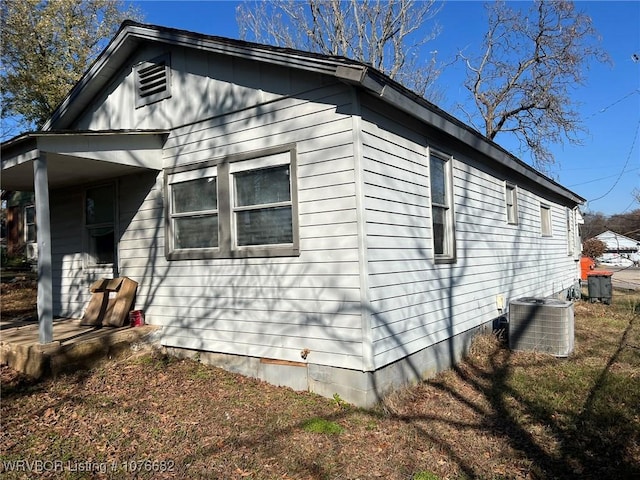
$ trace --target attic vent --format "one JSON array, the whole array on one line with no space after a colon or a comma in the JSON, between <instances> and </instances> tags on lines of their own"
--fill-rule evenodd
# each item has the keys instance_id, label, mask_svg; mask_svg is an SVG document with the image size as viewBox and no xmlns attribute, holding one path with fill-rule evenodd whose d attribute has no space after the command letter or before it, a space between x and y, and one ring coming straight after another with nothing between
<instances>
[{"instance_id":1,"label":"attic vent","mask_svg":"<svg viewBox=\"0 0 640 480\"><path fill-rule=\"evenodd\" d=\"M170 72L170 58L168 54L149 61L141 63L135 66L136 94L136 108L137 108L171 97Z\"/></svg>"}]
</instances>

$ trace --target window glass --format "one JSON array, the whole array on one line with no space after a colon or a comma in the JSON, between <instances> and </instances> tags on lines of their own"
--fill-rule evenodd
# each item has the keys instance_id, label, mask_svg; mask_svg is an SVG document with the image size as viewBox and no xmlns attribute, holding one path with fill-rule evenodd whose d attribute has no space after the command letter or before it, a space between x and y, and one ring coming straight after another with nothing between
<instances>
[{"instance_id":1,"label":"window glass","mask_svg":"<svg viewBox=\"0 0 640 480\"><path fill-rule=\"evenodd\" d=\"M218 216L217 181L216 177L206 177L171 184L172 200L171 210L173 233L174 249L214 248L218 246Z\"/></svg>"},{"instance_id":2,"label":"window glass","mask_svg":"<svg viewBox=\"0 0 640 480\"><path fill-rule=\"evenodd\" d=\"M113 222L114 218L114 195L113 186L109 185L87 190L86 199L86 224L97 224Z\"/></svg>"},{"instance_id":3,"label":"window glass","mask_svg":"<svg viewBox=\"0 0 640 480\"><path fill-rule=\"evenodd\" d=\"M177 183L172 185L174 213L180 213L217 209L217 186L216 177L199 179L186 182Z\"/></svg>"},{"instance_id":4,"label":"window glass","mask_svg":"<svg viewBox=\"0 0 640 480\"><path fill-rule=\"evenodd\" d=\"M291 200L290 189L289 169L288 165L285 165L276 167L250 171L234 173L236 190L236 206L247 206L252 205L277 203Z\"/></svg>"},{"instance_id":5,"label":"window glass","mask_svg":"<svg viewBox=\"0 0 640 480\"><path fill-rule=\"evenodd\" d=\"M446 203L446 190L445 167L445 160L431 156L431 169L430 173L431 177L431 188L432 202L436 204L445 205Z\"/></svg>"},{"instance_id":6,"label":"window glass","mask_svg":"<svg viewBox=\"0 0 640 480\"><path fill-rule=\"evenodd\" d=\"M238 172L233 175L235 187L236 240L238 246L288 244L293 242L292 214L289 165L281 165L274 167Z\"/></svg>"},{"instance_id":7,"label":"window glass","mask_svg":"<svg viewBox=\"0 0 640 480\"><path fill-rule=\"evenodd\" d=\"M435 255L441 255L445 254L445 209L437 207L433 207L433 225L434 245Z\"/></svg>"},{"instance_id":8,"label":"window glass","mask_svg":"<svg viewBox=\"0 0 640 480\"><path fill-rule=\"evenodd\" d=\"M112 264L115 260L115 246L114 231L113 227L88 228L89 236L89 255L95 264Z\"/></svg>"},{"instance_id":9,"label":"window glass","mask_svg":"<svg viewBox=\"0 0 640 480\"><path fill-rule=\"evenodd\" d=\"M262 209L248 210L237 212L237 241L239 246L278 244L293 243L292 216L292 212L291 207L279 207L277 208L266 208Z\"/></svg>"},{"instance_id":10,"label":"window glass","mask_svg":"<svg viewBox=\"0 0 640 480\"><path fill-rule=\"evenodd\" d=\"M85 209L86 213L87 243L89 259L90 263L97 265L104 264L111 264L115 262L115 251L116 247L115 238L115 198L113 185L107 185L89 189L86 192L86 202Z\"/></svg>"},{"instance_id":11,"label":"window glass","mask_svg":"<svg viewBox=\"0 0 640 480\"><path fill-rule=\"evenodd\" d=\"M34 224L29 224L27 225L26 236L26 240L28 243L32 243L36 242L36 225Z\"/></svg>"},{"instance_id":12,"label":"window glass","mask_svg":"<svg viewBox=\"0 0 640 480\"><path fill-rule=\"evenodd\" d=\"M181 249L194 248L209 248L218 246L218 219L217 215L208 215L210 216L177 218L174 221L175 248Z\"/></svg>"}]
</instances>

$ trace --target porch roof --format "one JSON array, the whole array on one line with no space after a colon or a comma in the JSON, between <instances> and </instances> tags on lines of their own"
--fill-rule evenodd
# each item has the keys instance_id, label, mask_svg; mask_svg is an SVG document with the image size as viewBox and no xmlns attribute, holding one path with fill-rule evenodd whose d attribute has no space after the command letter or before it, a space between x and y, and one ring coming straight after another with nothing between
<instances>
[{"instance_id":1,"label":"porch roof","mask_svg":"<svg viewBox=\"0 0 640 480\"><path fill-rule=\"evenodd\" d=\"M27 133L2 143L1 148L1 166L0 185L3 190L22 191L34 191L34 174L33 161L43 155L47 161L49 189L54 189L79 184L93 182L132 173L141 169L162 170L162 148L168 134L167 130L107 130L103 131L43 131Z\"/></svg>"}]
</instances>

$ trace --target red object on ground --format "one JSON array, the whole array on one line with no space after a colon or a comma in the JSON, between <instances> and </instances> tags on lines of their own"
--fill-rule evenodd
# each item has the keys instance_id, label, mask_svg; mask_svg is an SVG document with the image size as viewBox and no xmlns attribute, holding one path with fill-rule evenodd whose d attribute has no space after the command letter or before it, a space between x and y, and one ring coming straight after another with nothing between
<instances>
[{"instance_id":1,"label":"red object on ground","mask_svg":"<svg viewBox=\"0 0 640 480\"><path fill-rule=\"evenodd\" d=\"M141 310L134 310L129 313L129 317L131 326L133 327L137 327L145 325L144 312Z\"/></svg>"},{"instance_id":2,"label":"red object on ground","mask_svg":"<svg viewBox=\"0 0 640 480\"><path fill-rule=\"evenodd\" d=\"M580 259L581 273L581 280L587 280L587 276L589 272L595 268L595 264L594 260L589 257L583 257Z\"/></svg>"}]
</instances>

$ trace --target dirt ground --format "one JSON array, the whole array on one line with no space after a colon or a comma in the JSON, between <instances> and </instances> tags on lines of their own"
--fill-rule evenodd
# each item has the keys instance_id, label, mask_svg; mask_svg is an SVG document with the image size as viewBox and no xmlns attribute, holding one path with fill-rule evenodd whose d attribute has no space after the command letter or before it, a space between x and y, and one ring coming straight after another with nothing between
<instances>
[{"instance_id":1,"label":"dirt ground","mask_svg":"<svg viewBox=\"0 0 640 480\"><path fill-rule=\"evenodd\" d=\"M479 337L466 361L431 380L389 395L379 407L365 411L348 405L337 396L329 399L268 384L188 360L179 360L139 346L120 357L108 359L99 367L36 382L5 367L0 368L1 391L0 472L3 478L117 479L121 478L308 479L362 479L381 478L393 480L479 479L571 479L640 478L640 296L616 291L613 305L580 301L576 303L576 352L567 360L531 352L510 352L496 335ZM3 314L33 315L34 288L2 285Z\"/></svg>"},{"instance_id":2,"label":"dirt ground","mask_svg":"<svg viewBox=\"0 0 640 480\"><path fill-rule=\"evenodd\" d=\"M612 280L612 284L615 288L639 291L640 289L640 267L630 267L628 268L614 267L608 268L599 268L595 271L605 270L613 272Z\"/></svg>"},{"instance_id":3,"label":"dirt ground","mask_svg":"<svg viewBox=\"0 0 640 480\"><path fill-rule=\"evenodd\" d=\"M627 288L631 290L640 290L640 267L622 268L614 267L610 269L613 273L613 277L611 279L614 287L619 288Z\"/></svg>"}]
</instances>

